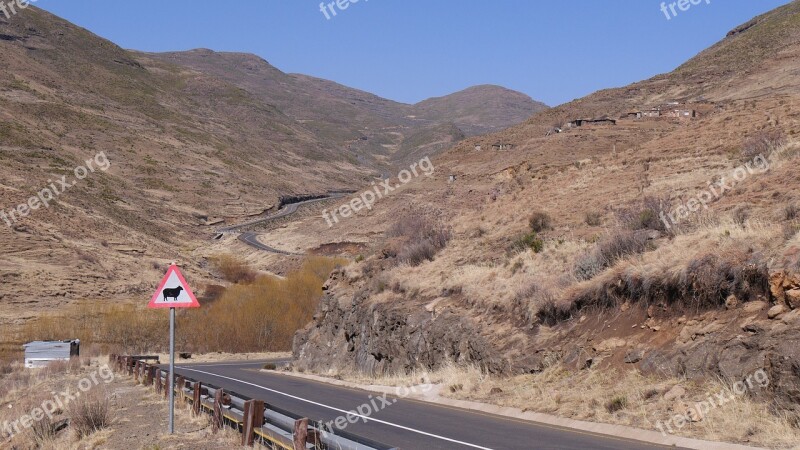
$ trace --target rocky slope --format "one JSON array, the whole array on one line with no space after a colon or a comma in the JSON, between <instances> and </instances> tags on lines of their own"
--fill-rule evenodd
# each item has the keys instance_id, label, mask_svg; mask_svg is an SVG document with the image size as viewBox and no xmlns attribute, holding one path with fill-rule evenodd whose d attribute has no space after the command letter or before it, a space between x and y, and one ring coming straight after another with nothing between
<instances>
[{"instance_id":1,"label":"rocky slope","mask_svg":"<svg viewBox=\"0 0 800 450\"><path fill-rule=\"evenodd\" d=\"M477 365L499 374L536 373L557 362L574 371L589 368L639 368L643 373L742 380L758 368L765 369L775 384L769 395L785 409L795 408L800 388L797 377L800 313L794 300L800 250L796 167L800 126L800 3L794 2L755 19L675 71L619 89L604 90L568 104L540 112L525 123L494 134L463 140L434 160L437 175L423 179L335 230L338 239L367 240L372 247L364 262L346 267L331 283L314 322L297 334L294 351L300 368L321 371L363 371L376 374L442 367L451 361ZM399 218L433 209L452 230L452 240L435 256L416 265L398 262L391 234L384 234ZM309 220L293 228L296 234L306 226L315 234L308 245L334 238ZM528 220L536 210L545 214L551 222L532 233ZM617 121L569 127L571 120L608 117ZM696 213L678 214L681 222L667 225L662 216L688 210L693 201ZM765 170L751 170L758 153L770 161ZM659 118L637 118L635 112L661 111ZM695 111L695 118L670 117L676 111Z\"/></svg>"}]
</instances>

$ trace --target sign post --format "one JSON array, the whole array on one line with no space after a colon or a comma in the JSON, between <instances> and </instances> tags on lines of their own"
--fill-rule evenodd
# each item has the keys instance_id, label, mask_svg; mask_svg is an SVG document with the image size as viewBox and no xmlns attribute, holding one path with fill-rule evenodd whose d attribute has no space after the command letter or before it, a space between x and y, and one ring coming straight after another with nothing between
<instances>
[{"instance_id":1,"label":"sign post","mask_svg":"<svg viewBox=\"0 0 800 450\"><path fill-rule=\"evenodd\" d=\"M169 423L168 421L169 434L174 434L174 396L175 392L174 385L174 375L175 353L175 321L176 311L174 307L170 307L170 336L169 353L170 351L169 362Z\"/></svg>"},{"instance_id":2,"label":"sign post","mask_svg":"<svg viewBox=\"0 0 800 450\"><path fill-rule=\"evenodd\" d=\"M170 308L170 340L169 344L170 354L168 387L169 391L169 433L174 435L174 413L175 391L175 328L176 308L195 308L200 307L199 303L184 278L177 266L172 263L147 307L153 309L159 309Z\"/></svg>"}]
</instances>

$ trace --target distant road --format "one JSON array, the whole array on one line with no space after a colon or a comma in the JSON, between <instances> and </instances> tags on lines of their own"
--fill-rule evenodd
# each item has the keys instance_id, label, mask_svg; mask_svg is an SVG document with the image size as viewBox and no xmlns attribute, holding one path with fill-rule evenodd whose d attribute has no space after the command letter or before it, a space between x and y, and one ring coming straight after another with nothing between
<instances>
[{"instance_id":1,"label":"distant road","mask_svg":"<svg viewBox=\"0 0 800 450\"><path fill-rule=\"evenodd\" d=\"M285 204L276 214L244 223L218 229L217 233L222 234L235 232L243 228L268 222L283 218L296 213L301 206L318 202L345 197L349 193L341 192L328 194L324 197L292 203ZM258 240L258 234L251 232L243 232L239 235L238 239L248 245L259 250L270 252L283 255L294 255L294 254L265 245Z\"/></svg>"},{"instance_id":2,"label":"distant road","mask_svg":"<svg viewBox=\"0 0 800 450\"><path fill-rule=\"evenodd\" d=\"M239 240L257 249L274 253L284 255L295 255L295 254L273 248L262 243L258 240L258 236L256 233L248 232L242 232L238 237Z\"/></svg>"},{"instance_id":3,"label":"distant road","mask_svg":"<svg viewBox=\"0 0 800 450\"><path fill-rule=\"evenodd\" d=\"M510 450L550 449L646 450L664 449L668 447L541 424L408 399L400 399L389 396L386 407L371 416L366 423L360 420L354 424L348 424L346 431L405 450L425 449L434 450L477 449ZM283 375L258 371L268 362L280 363L286 360L217 363L180 364L176 370L179 374L229 389L243 395L263 400L270 404L307 417L327 422L374 400L377 394Z\"/></svg>"}]
</instances>

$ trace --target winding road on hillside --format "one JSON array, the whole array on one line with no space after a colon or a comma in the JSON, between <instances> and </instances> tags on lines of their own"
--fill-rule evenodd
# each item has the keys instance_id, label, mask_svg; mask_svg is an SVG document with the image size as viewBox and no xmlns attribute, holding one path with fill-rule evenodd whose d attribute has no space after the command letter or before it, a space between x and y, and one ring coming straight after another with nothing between
<instances>
[{"instance_id":1,"label":"winding road on hillside","mask_svg":"<svg viewBox=\"0 0 800 450\"><path fill-rule=\"evenodd\" d=\"M346 431L405 450L427 449L431 450L472 449L514 450L543 449L655 450L667 447L610 436L601 435L419 401L388 396L388 402L365 423L361 421L347 426ZM287 363L285 360L184 364L175 368L178 374L228 389L243 395L263 400L269 404L310 418L328 422L362 405L368 404L381 395L363 391L260 370L266 362Z\"/></svg>"},{"instance_id":2,"label":"winding road on hillside","mask_svg":"<svg viewBox=\"0 0 800 450\"><path fill-rule=\"evenodd\" d=\"M288 203L282 206L277 213L272 215L244 223L218 229L217 234L233 233L247 227L269 222L277 220L291 215L297 212L301 206L324 201L341 198L349 194L351 192L333 192L319 198L315 198L292 203ZM248 245L259 250L266 251L282 255L297 255L297 254L277 249L259 242L257 233L244 231L239 234L238 239Z\"/></svg>"}]
</instances>

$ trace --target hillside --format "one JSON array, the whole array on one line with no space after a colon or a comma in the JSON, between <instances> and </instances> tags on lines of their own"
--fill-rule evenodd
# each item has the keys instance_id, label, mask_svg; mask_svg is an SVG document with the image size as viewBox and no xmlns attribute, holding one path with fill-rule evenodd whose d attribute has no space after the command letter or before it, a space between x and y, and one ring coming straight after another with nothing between
<instances>
[{"instance_id":1,"label":"hillside","mask_svg":"<svg viewBox=\"0 0 800 450\"><path fill-rule=\"evenodd\" d=\"M41 314L80 300L100 303L142 301L170 261L184 261L194 273L199 293L217 277L209 271L207 257L218 249L209 242L218 226L239 223L277 207L281 196L312 194L364 185L386 170L394 147L400 148L400 132L413 135L434 122L416 124L405 118L407 106L311 77L284 74L253 55L221 54L200 50L181 54L151 55L127 50L33 6L11 20L0 19L0 204L4 211L0 240L6 256L0 266L2 312L0 323L24 323ZM35 211L11 212L62 178L70 185L46 208L35 202ZM104 168L75 177L75 170L91 159L105 163ZM210 61L208 70L190 68L186 60ZM434 131L418 145L431 145L443 140ZM459 139L464 136L447 128L447 139Z\"/></svg>"},{"instance_id":2,"label":"hillside","mask_svg":"<svg viewBox=\"0 0 800 450\"><path fill-rule=\"evenodd\" d=\"M366 259L333 275L315 320L295 338L296 367L331 374L363 373L377 377L416 370L447 371L452 362L498 375L453 395L587 419L628 423L652 428L655 424L631 411L612 415L602 407L612 393L632 394L612 380L632 369L662 382L644 386L635 401L644 411L656 404L644 392L664 393L679 384L696 386L709 379L741 381L761 369L769 374L770 390L750 393L784 417L797 418L800 309L800 250L796 167L800 126L800 3L794 2L745 24L673 72L617 89L609 89L537 114L524 123L493 134L465 139L435 159L436 175L421 179L330 231L315 217L269 237L309 247L332 241L362 242ZM587 378L603 377L603 390L590 408L580 396L544 401L542 391L587 383ZM708 425L718 431L714 439L776 444L767 436L742 436L738 427ZM450 240L442 246L438 225L450 229ZM569 126L576 119L603 119L610 121ZM490 393L493 383L517 394ZM409 224L404 217L425 217Z\"/></svg>"},{"instance_id":3,"label":"hillside","mask_svg":"<svg viewBox=\"0 0 800 450\"><path fill-rule=\"evenodd\" d=\"M329 81L305 75L284 73L255 55L232 53L222 53L202 49L198 50L147 55L159 60L176 64L225 80L255 95L267 104L274 105L322 139L348 152L359 161L382 170L404 163L408 146L424 147L452 137L453 133L436 134L431 131L453 126L461 130L460 134L471 136L499 130L524 121L547 106L523 94L496 86L478 86L442 97L429 99L414 105L399 103ZM427 141L421 142L419 138L426 135Z\"/></svg>"}]
</instances>

